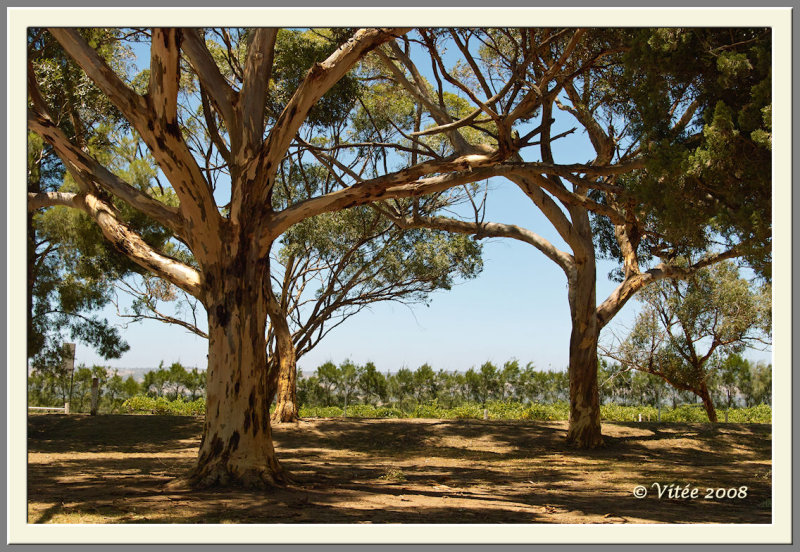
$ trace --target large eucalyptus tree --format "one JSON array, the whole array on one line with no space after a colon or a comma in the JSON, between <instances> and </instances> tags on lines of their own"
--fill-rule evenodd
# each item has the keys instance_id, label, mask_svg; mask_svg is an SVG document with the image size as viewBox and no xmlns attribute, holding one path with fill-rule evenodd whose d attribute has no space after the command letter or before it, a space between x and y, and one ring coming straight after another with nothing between
<instances>
[{"instance_id":1,"label":"large eucalyptus tree","mask_svg":"<svg viewBox=\"0 0 800 552\"><path fill-rule=\"evenodd\" d=\"M272 202L279 166L314 108L368 53L406 33L409 29L361 29L348 34L328 57L314 61L293 89L279 91L272 85L277 29L259 29L249 32L239 60L241 84L237 86L222 71L201 29L153 29L150 34L150 65L141 94L124 76L112 69L78 29L53 28L48 31L130 124L131 132L142 140L176 195L178 206L170 205L124 181L73 141L53 117L32 73L30 81L28 126L53 148L76 183L79 191L29 193L29 210L58 204L86 212L115 247L148 271L198 298L207 311L209 340L206 417L197 465L188 480L195 485L240 484L259 487L284 481L286 477L274 454L268 411L270 395L266 335L270 288L270 251L276 239L295 224L313 216L391 197L408 197L439 191L490 176L493 165L510 155L508 148L429 156L402 169L386 171L338 189L319 192L278 209ZM122 219L108 197L119 199L170 231L176 241L192 252L193 266L152 247ZM193 126L200 126L226 164L231 191L223 204L218 203L214 180L198 163L203 154L191 145ZM196 79L204 101L203 122L185 120L178 104L184 78Z\"/></svg>"}]
</instances>

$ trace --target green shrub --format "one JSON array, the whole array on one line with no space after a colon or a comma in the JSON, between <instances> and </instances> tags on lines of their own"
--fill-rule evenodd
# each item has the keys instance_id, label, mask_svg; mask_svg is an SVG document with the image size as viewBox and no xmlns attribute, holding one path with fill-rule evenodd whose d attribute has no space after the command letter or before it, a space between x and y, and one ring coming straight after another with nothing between
<instances>
[{"instance_id":1,"label":"green shrub","mask_svg":"<svg viewBox=\"0 0 800 552\"><path fill-rule=\"evenodd\" d=\"M681 405L675 409L667 410L662 410L662 421L669 422L689 422L693 423L704 422L709 422L708 417L704 408L698 405Z\"/></svg>"},{"instance_id":2,"label":"green shrub","mask_svg":"<svg viewBox=\"0 0 800 552\"><path fill-rule=\"evenodd\" d=\"M301 418L310 417L318 417L322 418L329 417L338 417L343 416L343 408L335 406L329 407L316 406L312 407L300 406L299 411L299 415Z\"/></svg>"},{"instance_id":3,"label":"green shrub","mask_svg":"<svg viewBox=\"0 0 800 552\"><path fill-rule=\"evenodd\" d=\"M521 417L526 420L551 421L566 420L569 416L569 404L565 402L560 402L551 404L530 403L524 410Z\"/></svg>"},{"instance_id":4,"label":"green shrub","mask_svg":"<svg viewBox=\"0 0 800 552\"><path fill-rule=\"evenodd\" d=\"M450 408L445 408L435 400L430 402L417 404L404 404L402 408L398 406L376 406L368 404L348 405L347 416L355 418L423 418L446 419L483 419L484 407L479 403L466 403ZM486 404L488 419L551 421L566 421L569 417L569 403L563 401L550 404L503 401L491 401ZM602 421L638 422L640 413L643 421L657 422L658 418L657 408L650 406L625 406L613 404L605 404L600 407ZM700 423L709 421L702 406L684 405L674 409L661 408L661 422L681 422ZM771 423L771 408L767 405L761 405L750 408L730 409L728 420L733 423ZM344 413L342 407L312 407L300 406L300 417L342 417ZM724 420L724 411L720 410L717 417Z\"/></svg>"},{"instance_id":5,"label":"green shrub","mask_svg":"<svg viewBox=\"0 0 800 552\"><path fill-rule=\"evenodd\" d=\"M765 404L762 404L752 407L737 409L732 409L728 410L728 421L732 423L763 423L770 424L772 420L772 415L771 406ZM718 418L724 421L724 410L718 411Z\"/></svg>"},{"instance_id":6,"label":"green shrub","mask_svg":"<svg viewBox=\"0 0 800 552\"><path fill-rule=\"evenodd\" d=\"M164 397L159 397L155 398L142 395L138 395L128 399L122 404L121 409L126 412L131 413L146 413L160 415L175 415L196 416L205 414L205 399L201 397L193 401L187 401L180 397L173 401L170 401Z\"/></svg>"},{"instance_id":7,"label":"green shrub","mask_svg":"<svg viewBox=\"0 0 800 552\"><path fill-rule=\"evenodd\" d=\"M458 406L452 409L447 410L443 412L443 417L447 419L483 419L483 410L480 404L474 403L467 403Z\"/></svg>"},{"instance_id":8,"label":"green shrub","mask_svg":"<svg viewBox=\"0 0 800 552\"><path fill-rule=\"evenodd\" d=\"M656 408L651 406L626 406L614 404L603 404L600 408L602 420L628 422L638 422L640 413L642 417L642 421L658 421L658 412ZM664 416L666 410L662 408L662 421L665 421Z\"/></svg>"}]
</instances>

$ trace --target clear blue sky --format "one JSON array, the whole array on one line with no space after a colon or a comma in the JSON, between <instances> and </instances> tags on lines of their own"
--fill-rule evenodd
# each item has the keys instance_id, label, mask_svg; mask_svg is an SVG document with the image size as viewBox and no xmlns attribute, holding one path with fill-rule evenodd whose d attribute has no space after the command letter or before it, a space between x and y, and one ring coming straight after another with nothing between
<instances>
[{"instance_id":1,"label":"clear blue sky","mask_svg":"<svg viewBox=\"0 0 800 552\"><path fill-rule=\"evenodd\" d=\"M402 367L416 368L427 361L436 370L465 370L489 360L499 365L514 357L524 364L532 362L540 369L562 369L567 366L570 325L565 276L559 268L530 245L508 239L484 240L484 270L476 279L459 283L449 291L437 292L430 297L429 306L386 303L377 304L359 313L334 330L313 350L299 361L299 367L307 374L329 359L338 363L348 358L359 364L372 360L381 371L395 371ZM88 348L78 343L75 360L80 363L96 363L119 368L156 367L162 359L167 365L177 360L187 366L206 367L207 342L179 327L153 321L129 324L124 334L132 349L119 359L104 361ZM503 179L493 179L485 220L517 224L537 232L561 248L566 247L547 221L517 187ZM583 162L593 158L593 151L585 134L579 131L553 144L554 157L561 163ZM632 323L639 305L632 299L603 332L602 340L612 332L623 335ZM597 299L600 303L617 285L606 276L615 266L614 262L600 261L598 265ZM570 116L558 116L553 135L577 125ZM771 352L750 351L747 356L753 360L771 362ZM145 46L137 46L138 64L148 57ZM104 312L111 321L119 320L112 307ZM422 73L429 72L429 66L420 62Z\"/></svg>"},{"instance_id":2,"label":"clear blue sky","mask_svg":"<svg viewBox=\"0 0 800 552\"><path fill-rule=\"evenodd\" d=\"M567 366L570 325L565 276L557 266L529 245L509 239L484 240L484 270L476 279L462 282L449 291L437 292L431 296L430 306L381 303L359 313L334 330L313 350L299 361L299 366L307 375L328 359L338 363L348 358L359 364L372 360L381 371L395 371L402 367L416 368L427 361L436 370L464 370L488 360L500 364L512 358L533 363L540 369L562 369ZM185 365L206 368L207 341L178 327L150 321L130 325L124 334L132 349L120 359L102 362L88 348L78 345L77 360L88 364L98 362L115 367L155 367L162 359L167 365L177 360ZM523 225L560 244L552 229L521 191L502 178L492 182L487 219ZM612 330L621 335L632 323L639 305L632 299L604 331L604 337ZM606 276L617 265L609 261L598 261L597 302L604 300L616 285ZM771 362L771 353L752 351L746 355L753 360ZM107 310L112 321L117 315Z\"/></svg>"}]
</instances>

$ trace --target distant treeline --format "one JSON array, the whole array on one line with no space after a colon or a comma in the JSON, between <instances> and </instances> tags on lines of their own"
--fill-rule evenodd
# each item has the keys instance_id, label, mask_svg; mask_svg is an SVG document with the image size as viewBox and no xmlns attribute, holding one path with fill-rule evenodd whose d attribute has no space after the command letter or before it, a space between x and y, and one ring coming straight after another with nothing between
<instances>
[{"instance_id":1,"label":"distant treeline","mask_svg":"<svg viewBox=\"0 0 800 552\"><path fill-rule=\"evenodd\" d=\"M346 361L337 366L330 361L322 365L309 377L298 377L298 402L305 407L346 407L353 404L386 405L406 410L435 401L444 408L453 408L467 404L486 404L499 401L526 404L554 404L568 401L569 379L566 371L536 369L532 362L522 367L518 360L511 360L499 366L489 362L463 372L435 371L430 365L424 364L415 370L404 368L392 374L383 374L370 361L362 366ZM657 376L608 364L602 361L598 375L602 403L626 406L667 406L672 407L700 402L694 394L673 388ZM771 403L771 365L757 364L738 358L738 363L722 363L707 383L718 405L727 408ZM737 370L727 370L727 366L735 366Z\"/></svg>"},{"instance_id":2,"label":"distant treeline","mask_svg":"<svg viewBox=\"0 0 800 552\"><path fill-rule=\"evenodd\" d=\"M565 371L536 369L532 362L523 366L515 359L498 366L490 362L463 372L436 371L427 363L415 369L403 368L394 373L382 373L371 361L361 366L347 360L338 365L327 361L306 378L300 371L297 382L298 402L308 412L316 408L337 407L344 412L355 405L395 408L408 413L415 411L419 405L436 404L445 409L502 402L525 404L558 404L568 401L568 375ZM60 406L71 397L71 411L81 412L89 409L92 377L99 377L101 393L100 411L119 412L124 401L137 396L174 400L180 398L190 402L205 396L205 370L189 369L176 362L165 368L163 362L158 368L145 373L141 383L131 376L124 379L115 371L98 366L75 368L74 377L64 371L33 372L28 379L29 404L39 406ZM675 389L656 376L602 363L598 374L602 404L626 406L675 407L699 402L693 394ZM771 404L771 366L740 359L739 363L723 363L708 383L717 404L725 408ZM723 366L739 366L735 373L727 373Z\"/></svg>"},{"instance_id":3,"label":"distant treeline","mask_svg":"<svg viewBox=\"0 0 800 552\"><path fill-rule=\"evenodd\" d=\"M66 402L70 402L70 411L75 412L88 412L90 408L92 378L97 377L99 381L100 397L99 408L100 412L119 412L124 401L133 397L141 395L166 398L173 401L179 397L194 400L205 396L206 372L197 368L187 369L177 361L166 368L162 362L157 369L145 373L142 381L138 381L131 375L124 379L117 370L95 365L91 368L80 366L75 368L74 373L62 367L54 369L32 371L28 378L28 401L30 406L62 406Z\"/></svg>"}]
</instances>

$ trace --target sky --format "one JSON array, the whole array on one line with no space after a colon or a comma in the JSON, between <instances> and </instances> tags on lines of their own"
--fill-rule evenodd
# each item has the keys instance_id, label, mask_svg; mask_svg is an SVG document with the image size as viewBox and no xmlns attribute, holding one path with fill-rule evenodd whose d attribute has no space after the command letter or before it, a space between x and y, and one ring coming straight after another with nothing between
<instances>
[{"instance_id":1,"label":"sky","mask_svg":"<svg viewBox=\"0 0 800 552\"><path fill-rule=\"evenodd\" d=\"M427 304L405 305L394 303L376 303L352 317L325 337L318 346L298 361L298 367L307 375L326 360L339 363L348 358L360 365L372 360L379 370L394 372L403 367L413 369L427 362L436 370L466 370L488 361L501 365L508 360L517 359L524 365L531 362L539 369L565 369L568 363L570 324L565 274L555 264L530 245L510 239L484 239L484 269L476 279L458 282L451 290L432 293ZM116 368L155 368L162 360L166 366L177 361L186 366L206 367L207 341L181 328L153 320L128 324L123 333L131 349L119 359L104 360L79 342L76 351L76 363L98 364ZM569 251L550 224L516 186L503 179L491 179L485 220L516 224L532 230L553 242L558 247ZM588 162L594 155L586 135L580 130L554 143L553 150L557 163ZM612 333L623 336L631 327L638 308L637 301L631 300L604 330L600 341L611 339ZM598 264L597 301L602 302L616 286L606 275L617 266L615 262L599 260ZM558 116L553 135L578 125L568 116ZM771 353L750 350L746 355L750 360L771 362ZM101 313L113 322L123 323L112 305ZM147 59L147 53L140 45L136 53L140 64ZM420 62L424 74L430 69Z\"/></svg>"}]
</instances>

